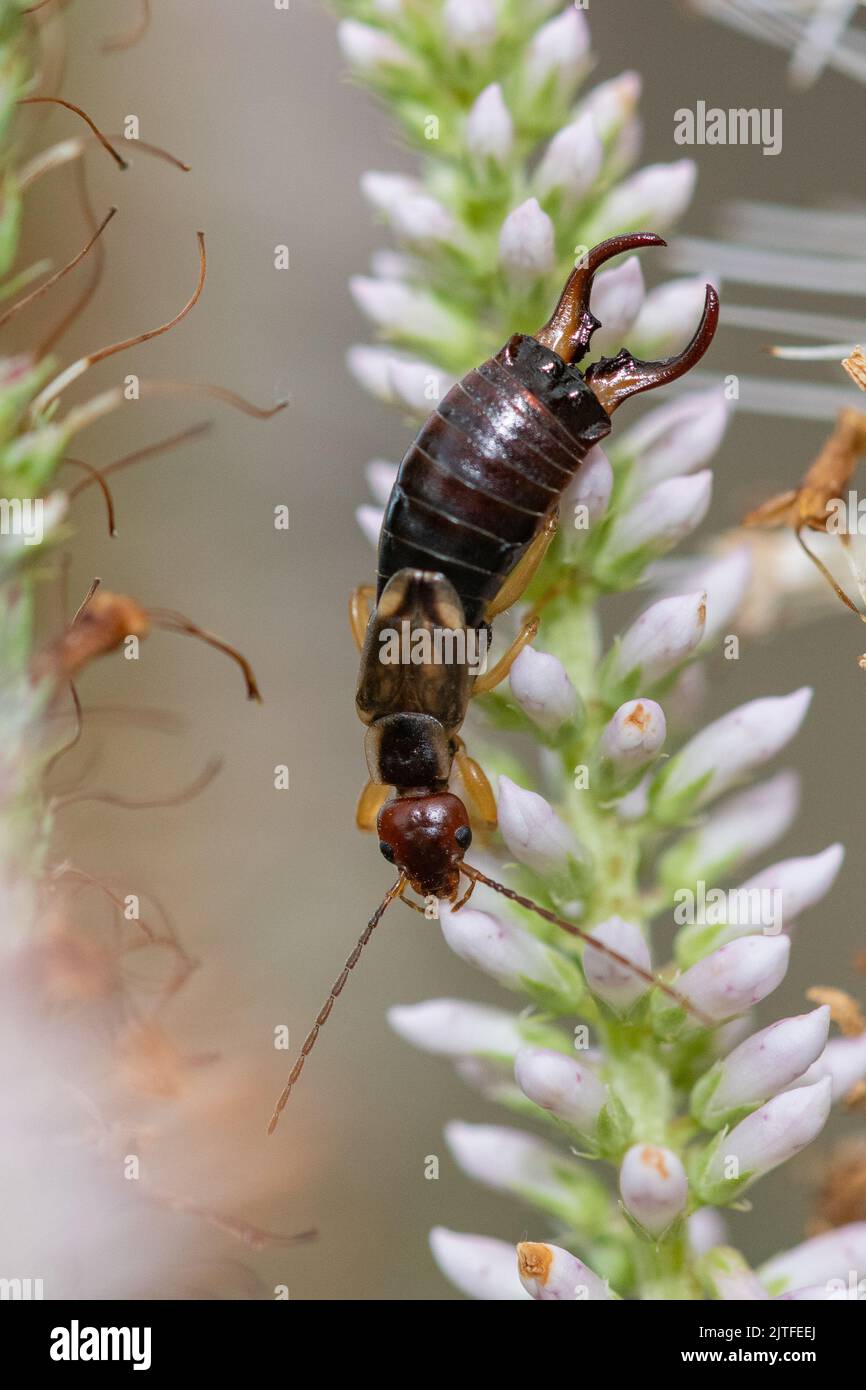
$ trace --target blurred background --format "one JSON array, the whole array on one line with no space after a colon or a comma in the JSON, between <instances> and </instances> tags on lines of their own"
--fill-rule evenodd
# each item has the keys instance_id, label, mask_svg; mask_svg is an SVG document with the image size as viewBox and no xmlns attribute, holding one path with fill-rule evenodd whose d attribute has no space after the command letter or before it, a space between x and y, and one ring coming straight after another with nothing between
<instances>
[{"instance_id":1,"label":"blurred background","mask_svg":"<svg viewBox=\"0 0 866 1390\"><path fill-rule=\"evenodd\" d=\"M116 384L126 374L217 381L268 407L288 393L290 409L264 423L209 402L146 400L126 405L85 437L77 452L97 466L203 418L215 422L208 436L115 478L119 537L110 540L97 488L76 503L68 604L74 609L93 576L149 605L176 608L239 644L254 664L265 700L261 709L246 703L239 672L206 647L159 632L143 645L138 663L116 657L88 670L80 685L85 703L160 708L183 715L182 734L95 717L58 778L148 799L180 790L216 752L226 756L222 775L195 801L172 809L132 812L96 802L71 804L58 818L58 850L95 875L164 901L201 968L170 1014L190 1052L222 1051L244 1075L252 1093L208 1119L185 1155L193 1191L223 1153L235 1207L260 1226L283 1232L318 1226L318 1242L249 1257L267 1287L281 1281L295 1298L420 1300L456 1297L430 1258L426 1234L434 1223L514 1240L543 1231L540 1218L469 1183L450 1160L440 1133L447 1118L500 1120L440 1062L412 1050L387 1030L385 1008L442 994L508 1003L500 991L449 954L435 926L400 908L387 917L332 1021L277 1136L266 1141L263 1128L290 1059L271 1044L280 1023L299 1044L350 947L390 879L373 842L356 834L352 816L365 769L353 698L357 661L346 623L349 589L372 578L373 555L354 523L369 458L400 458L408 433L395 412L368 399L345 370L345 348L367 335L346 285L382 241L357 188L365 168L413 169L384 114L345 78L329 13L302 0L279 12L270 0L155 0L150 30L133 50L104 55L96 42L135 18L133 5L90 0L67 10L70 45L64 95L85 105L108 132L136 114L142 139L165 145L193 166L188 175L138 154L122 176L98 150L88 157L94 209L121 208L105 237L109 265L100 294L66 340L64 360L158 323L177 311L196 283L196 228L207 232L210 275L200 304L175 333L98 367L70 400ZM862 89L832 72L807 94L790 91L783 55L690 15L677 3L591 0L597 81L634 66L644 75L645 163L693 155L701 168L697 195L683 230L712 235L726 199L748 197L820 207L843 206L857 190L851 111ZM850 956L863 945L866 872L858 848L864 808L862 628L828 603L826 619L781 633L772 643L744 642L740 661L717 666L708 713L814 681L817 701L789 759L804 774L804 810L774 859L846 841L850 854L834 894L801 925L791 973L763 1019L803 1010L808 984L850 983ZM799 478L830 425L741 413L717 458L712 530L732 524L755 502ZM673 143L674 110L697 103L784 109L784 150L770 159L757 147L683 149ZM753 1216L732 1220L732 1240L757 1259L802 1237L816 1153L756 1188ZM24 237L30 256L71 254L84 237L69 170L44 178L28 200ZM793 369L765 358L760 334L721 333L711 369L790 378ZM51 112L42 143L68 136L74 117ZM670 272L660 256L643 260L651 285ZM290 508L290 531L274 530L274 507ZM440 1156L440 1180L424 1180L426 1156ZM274 789L275 765L289 767L290 789ZM274 269L277 245L289 246L290 269ZM828 367L816 375L841 387L841 374Z\"/></svg>"}]
</instances>

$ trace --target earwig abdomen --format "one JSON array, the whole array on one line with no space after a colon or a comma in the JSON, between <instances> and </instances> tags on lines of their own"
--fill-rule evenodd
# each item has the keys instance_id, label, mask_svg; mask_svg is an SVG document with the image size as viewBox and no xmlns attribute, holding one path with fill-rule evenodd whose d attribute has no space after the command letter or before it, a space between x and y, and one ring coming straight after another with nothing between
<instances>
[{"instance_id":1,"label":"earwig abdomen","mask_svg":"<svg viewBox=\"0 0 866 1390\"><path fill-rule=\"evenodd\" d=\"M378 594L393 573L408 567L442 571L461 598L469 626L482 622L485 609L553 509L589 449L610 432L610 419L577 369L533 338L516 334L497 355L454 386L422 428L403 459L383 522L378 565Z\"/></svg>"}]
</instances>

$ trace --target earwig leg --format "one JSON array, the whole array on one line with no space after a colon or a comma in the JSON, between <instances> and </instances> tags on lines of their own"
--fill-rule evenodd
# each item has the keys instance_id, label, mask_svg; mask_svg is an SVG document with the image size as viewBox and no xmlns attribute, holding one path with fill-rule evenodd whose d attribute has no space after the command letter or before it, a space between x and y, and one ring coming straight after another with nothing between
<instances>
[{"instance_id":1,"label":"earwig leg","mask_svg":"<svg viewBox=\"0 0 866 1390\"><path fill-rule=\"evenodd\" d=\"M489 604L485 613L485 620L489 623L516 603L528 587L537 572L554 537L558 523L558 511L554 510L547 518L538 534L529 546L520 560L505 580L499 591Z\"/></svg>"},{"instance_id":2,"label":"earwig leg","mask_svg":"<svg viewBox=\"0 0 866 1390\"><path fill-rule=\"evenodd\" d=\"M405 896L405 888L399 895L400 899L413 910L426 917L426 912L424 907L422 907L411 899Z\"/></svg>"},{"instance_id":3,"label":"earwig leg","mask_svg":"<svg viewBox=\"0 0 866 1390\"><path fill-rule=\"evenodd\" d=\"M539 624L539 618L535 617L526 622L517 637L507 651L493 667L475 679L472 695L475 696L488 693L494 689L507 677L514 662L523 648L533 641L537 633Z\"/></svg>"},{"instance_id":4,"label":"earwig leg","mask_svg":"<svg viewBox=\"0 0 866 1390\"><path fill-rule=\"evenodd\" d=\"M641 392L667 384L681 377L700 361L712 342L719 321L719 298L714 286L707 284L705 308L698 328L690 344L678 355L662 361L643 362L624 349L615 358L603 358L586 369L585 380L609 417L627 399Z\"/></svg>"},{"instance_id":5,"label":"earwig leg","mask_svg":"<svg viewBox=\"0 0 866 1390\"><path fill-rule=\"evenodd\" d=\"M467 753L462 739L455 740L457 746L454 759L469 803L470 815L490 829L495 829L497 825L497 805L490 782L480 765Z\"/></svg>"},{"instance_id":6,"label":"earwig leg","mask_svg":"<svg viewBox=\"0 0 866 1390\"><path fill-rule=\"evenodd\" d=\"M468 889L460 900L455 904L451 910L455 912L459 911L470 899L476 885L476 879L470 878Z\"/></svg>"},{"instance_id":7,"label":"earwig leg","mask_svg":"<svg viewBox=\"0 0 866 1390\"><path fill-rule=\"evenodd\" d=\"M378 813L388 798L391 790L390 786L368 781L362 790L356 808L356 824L358 829L365 832L375 832Z\"/></svg>"},{"instance_id":8,"label":"earwig leg","mask_svg":"<svg viewBox=\"0 0 866 1390\"><path fill-rule=\"evenodd\" d=\"M370 605L375 593L374 585L359 585L351 592L349 607L349 619L352 636L359 651L362 649L369 620Z\"/></svg>"}]
</instances>

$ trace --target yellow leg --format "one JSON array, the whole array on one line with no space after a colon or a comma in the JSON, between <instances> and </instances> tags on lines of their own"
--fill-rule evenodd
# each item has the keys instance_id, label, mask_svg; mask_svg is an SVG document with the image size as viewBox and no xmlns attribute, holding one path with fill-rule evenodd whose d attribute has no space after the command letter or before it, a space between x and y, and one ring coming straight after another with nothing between
<instances>
[{"instance_id":1,"label":"yellow leg","mask_svg":"<svg viewBox=\"0 0 866 1390\"><path fill-rule=\"evenodd\" d=\"M522 595L530 583L542 562L556 531L558 522L558 511L553 511L545 521L540 532L531 543L519 562L505 580L497 595L489 602L485 615L486 621L490 622L499 614L510 608Z\"/></svg>"},{"instance_id":2,"label":"yellow leg","mask_svg":"<svg viewBox=\"0 0 866 1390\"><path fill-rule=\"evenodd\" d=\"M371 585L359 585L351 592L349 607L349 618L351 631L358 650L362 649L369 619L370 606L375 594L375 588Z\"/></svg>"},{"instance_id":3,"label":"yellow leg","mask_svg":"<svg viewBox=\"0 0 866 1390\"><path fill-rule=\"evenodd\" d=\"M358 829L367 832L375 831L379 811L388 798L391 790L390 786L375 783L368 781L361 792L356 809L356 824Z\"/></svg>"},{"instance_id":4,"label":"yellow leg","mask_svg":"<svg viewBox=\"0 0 866 1390\"><path fill-rule=\"evenodd\" d=\"M457 912L468 902L471 897L476 884L476 879L470 879L469 886L467 890L459 901L453 906L452 911Z\"/></svg>"},{"instance_id":5,"label":"yellow leg","mask_svg":"<svg viewBox=\"0 0 866 1390\"><path fill-rule=\"evenodd\" d=\"M507 677L514 662L523 648L533 641L538 631L539 619L535 617L524 624L514 641L507 651L493 667L475 679L472 696L488 693L494 689Z\"/></svg>"},{"instance_id":6,"label":"yellow leg","mask_svg":"<svg viewBox=\"0 0 866 1390\"><path fill-rule=\"evenodd\" d=\"M470 816L490 829L495 829L497 825L497 806L492 788L486 775L478 763L467 754L463 740L458 738L454 760L460 775L469 803Z\"/></svg>"}]
</instances>

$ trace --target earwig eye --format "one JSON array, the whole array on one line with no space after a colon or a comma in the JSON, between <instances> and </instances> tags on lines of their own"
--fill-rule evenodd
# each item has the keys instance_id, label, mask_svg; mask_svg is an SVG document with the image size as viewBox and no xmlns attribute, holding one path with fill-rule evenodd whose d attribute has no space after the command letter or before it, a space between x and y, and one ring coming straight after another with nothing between
<instances>
[{"instance_id":1,"label":"earwig eye","mask_svg":"<svg viewBox=\"0 0 866 1390\"><path fill-rule=\"evenodd\" d=\"M463 825L458 828L455 833L455 839L458 845L463 849L468 849L472 842L472 833L471 828L467 825Z\"/></svg>"},{"instance_id":2,"label":"earwig eye","mask_svg":"<svg viewBox=\"0 0 866 1390\"><path fill-rule=\"evenodd\" d=\"M394 863L394 851L390 844L380 839L379 848L382 855L389 863Z\"/></svg>"}]
</instances>

